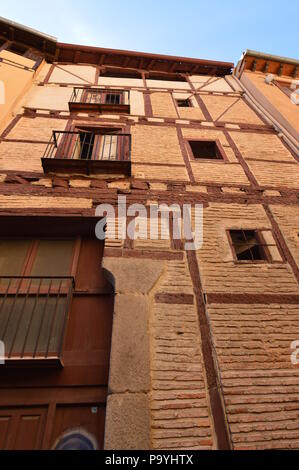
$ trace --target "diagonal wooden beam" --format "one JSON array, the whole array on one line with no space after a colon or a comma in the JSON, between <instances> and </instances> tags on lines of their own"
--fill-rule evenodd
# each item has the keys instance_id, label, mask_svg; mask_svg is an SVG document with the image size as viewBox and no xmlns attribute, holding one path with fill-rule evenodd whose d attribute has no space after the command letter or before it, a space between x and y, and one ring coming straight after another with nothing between
<instances>
[{"instance_id":1,"label":"diagonal wooden beam","mask_svg":"<svg viewBox=\"0 0 299 470\"><path fill-rule=\"evenodd\" d=\"M241 100L241 96L240 98L237 98L236 101L231 104L224 112L219 115L215 121L219 121L220 119L221 118L234 106Z\"/></svg>"}]
</instances>

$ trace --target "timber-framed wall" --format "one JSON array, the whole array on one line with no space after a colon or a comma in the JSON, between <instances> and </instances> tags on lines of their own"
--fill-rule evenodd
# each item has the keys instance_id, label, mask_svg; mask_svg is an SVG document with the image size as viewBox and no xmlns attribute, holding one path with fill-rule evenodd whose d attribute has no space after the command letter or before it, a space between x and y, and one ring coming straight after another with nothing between
<instances>
[{"instance_id":1,"label":"timber-framed wall","mask_svg":"<svg viewBox=\"0 0 299 470\"><path fill-rule=\"evenodd\" d=\"M290 343L298 338L299 263L298 212L299 184L298 160L294 152L261 112L257 111L246 98L246 93L231 73L233 64L77 46L56 43L52 55L41 68L34 84L24 95L14 117L0 136L0 215L3 221L20 216L39 219L58 216L67 221L74 217L83 221L94 217L97 205L110 203L117 209L118 196L126 196L127 204L140 203L147 207L148 217L150 204L204 204L204 237L202 249L195 251L185 251L183 242L176 240L112 240L107 233L102 259L98 256L98 269L102 279L107 278L114 288L114 307L112 339L105 431L105 448L110 449L257 449L298 447L298 367L290 362ZM131 175L106 173L84 175L77 173L43 173L41 161L53 131L100 128L120 131L131 135ZM68 106L74 87L130 91L130 114L70 111ZM269 257L262 263L237 263L227 232L238 229L268 232ZM217 141L223 159L194 159L188 141ZM2 407L22 404L14 391L9 402L1 401ZM192 106L184 108L177 106L177 100L190 100ZM55 421L54 406L47 411L48 422ZM98 402L95 395L83 403ZM48 447L54 442L48 429ZM45 388L43 393L51 398L51 391ZM35 372L34 384L38 384L39 376Z\"/></svg>"}]
</instances>

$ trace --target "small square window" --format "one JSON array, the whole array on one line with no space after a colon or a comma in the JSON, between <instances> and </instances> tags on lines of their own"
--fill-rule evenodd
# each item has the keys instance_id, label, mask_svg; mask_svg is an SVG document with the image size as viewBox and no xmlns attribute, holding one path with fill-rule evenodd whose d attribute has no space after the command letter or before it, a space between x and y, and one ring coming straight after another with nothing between
<instances>
[{"instance_id":1,"label":"small square window","mask_svg":"<svg viewBox=\"0 0 299 470\"><path fill-rule=\"evenodd\" d=\"M178 107L192 107L192 104L190 99L177 99L176 102Z\"/></svg>"},{"instance_id":2,"label":"small square window","mask_svg":"<svg viewBox=\"0 0 299 470\"><path fill-rule=\"evenodd\" d=\"M189 140L189 144L194 158L199 159L223 159L223 157L218 146L216 141L211 141L206 140L201 141L199 140Z\"/></svg>"},{"instance_id":3,"label":"small square window","mask_svg":"<svg viewBox=\"0 0 299 470\"><path fill-rule=\"evenodd\" d=\"M262 245L257 231L253 230L230 230L230 235L232 242L233 247L236 258L240 261L256 261L267 260L266 253Z\"/></svg>"}]
</instances>

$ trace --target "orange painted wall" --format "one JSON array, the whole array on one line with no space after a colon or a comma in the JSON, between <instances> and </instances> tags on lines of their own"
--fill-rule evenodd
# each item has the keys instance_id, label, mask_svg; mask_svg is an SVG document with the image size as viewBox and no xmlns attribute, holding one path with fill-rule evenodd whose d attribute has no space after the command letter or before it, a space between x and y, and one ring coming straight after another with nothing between
<instances>
[{"instance_id":1,"label":"orange painted wall","mask_svg":"<svg viewBox=\"0 0 299 470\"><path fill-rule=\"evenodd\" d=\"M299 132L299 106L292 103L289 97L282 92L279 88L273 85L267 84L265 81L266 74L259 72L255 72L245 71L243 74L246 78L250 80L253 84L270 102L281 114L292 126L295 129ZM275 77L280 80L284 77Z\"/></svg>"},{"instance_id":2,"label":"orange painted wall","mask_svg":"<svg viewBox=\"0 0 299 470\"><path fill-rule=\"evenodd\" d=\"M24 67L31 69L35 64L35 61L26 58L8 51L0 51L0 57L6 60L0 63L0 77L1 85L0 108L0 133L6 127L14 116L15 109L31 86L36 75L43 65L42 63L37 71L28 70Z\"/></svg>"}]
</instances>

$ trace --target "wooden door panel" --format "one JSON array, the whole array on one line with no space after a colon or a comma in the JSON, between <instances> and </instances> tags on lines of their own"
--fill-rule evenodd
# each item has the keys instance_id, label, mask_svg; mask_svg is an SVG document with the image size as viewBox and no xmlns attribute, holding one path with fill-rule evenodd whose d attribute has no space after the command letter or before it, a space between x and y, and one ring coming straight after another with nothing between
<instances>
[{"instance_id":1,"label":"wooden door panel","mask_svg":"<svg viewBox=\"0 0 299 470\"><path fill-rule=\"evenodd\" d=\"M45 408L24 408L14 409L10 408L4 409L0 409L0 450L36 450L41 448L43 434L45 426L47 409Z\"/></svg>"},{"instance_id":2,"label":"wooden door panel","mask_svg":"<svg viewBox=\"0 0 299 470\"><path fill-rule=\"evenodd\" d=\"M113 299L109 296L102 296L90 295L88 296L76 296L73 298L64 348L65 351L80 351L110 350L113 309Z\"/></svg>"},{"instance_id":3,"label":"wooden door panel","mask_svg":"<svg viewBox=\"0 0 299 470\"><path fill-rule=\"evenodd\" d=\"M10 425L12 418L11 416L7 415L6 417L5 412L3 416L0 415L0 450L4 450L7 449L6 444L7 446L8 433Z\"/></svg>"},{"instance_id":4,"label":"wooden door panel","mask_svg":"<svg viewBox=\"0 0 299 470\"><path fill-rule=\"evenodd\" d=\"M60 437L67 432L74 430L79 430L87 432L93 436L97 442L99 450L103 448L104 439L105 417L105 407L100 404L73 406L57 406L52 437L52 449Z\"/></svg>"}]
</instances>

